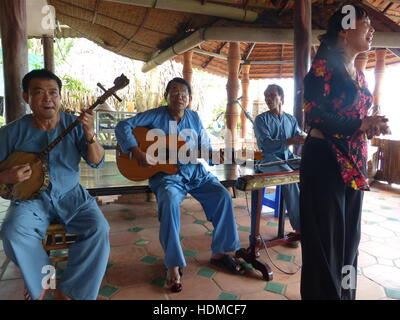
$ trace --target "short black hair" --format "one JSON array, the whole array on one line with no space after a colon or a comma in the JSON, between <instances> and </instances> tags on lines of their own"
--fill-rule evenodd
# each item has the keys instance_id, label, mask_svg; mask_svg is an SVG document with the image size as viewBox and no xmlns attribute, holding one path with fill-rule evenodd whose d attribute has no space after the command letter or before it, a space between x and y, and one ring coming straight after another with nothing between
<instances>
[{"instance_id":1,"label":"short black hair","mask_svg":"<svg viewBox=\"0 0 400 320\"><path fill-rule=\"evenodd\" d=\"M266 92L270 89L275 88L277 91L280 97L284 98L284 91L282 87L276 84L271 84L265 89L264 94L265 96L265 92Z\"/></svg>"},{"instance_id":2,"label":"short black hair","mask_svg":"<svg viewBox=\"0 0 400 320\"><path fill-rule=\"evenodd\" d=\"M191 86L189 82L188 81L184 79L179 77L176 77L174 78L168 82L167 86L165 90L165 95L168 95L170 88L173 83L180 83L186 85L186 86L188 89L189 94L191 97L192 93Z\"/></svg>"},{"instance_id":3,"label":"short black hair","mask_svg":"<svg viewBox=\"0 0 400 320\"><path fill-rule=\"evenodd\" d=\"M34 79L45 79L52 80L56 81L59 89L59 92L61 92L62 86L62 82L59 77L58 77L52 72L48 70L44 69L35 69L26 74L22 80L22 84L23 92L28 94L30 81Z\"/></svg>"}]
</instances>

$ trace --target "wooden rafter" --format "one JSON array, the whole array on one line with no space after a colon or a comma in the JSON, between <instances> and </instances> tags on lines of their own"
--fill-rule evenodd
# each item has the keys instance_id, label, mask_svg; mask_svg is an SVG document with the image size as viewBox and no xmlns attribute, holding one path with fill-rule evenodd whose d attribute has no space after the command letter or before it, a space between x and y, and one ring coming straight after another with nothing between
<instances>
[{"instance_id":1,"label":"wooden rafter","mask_svg":"<svg viewBox=\"0 0 400 320\"><path fill-rule=\"evenodd\" d=\"M215 53L220 54L221 51L228 42L223 42L217 49L215 52ZM202 68L206 68L211 62L214 58L215 57L209 57L207 61L202 65Z\"/></svg>"},{"instance_id":2,"label":"wooden rafter","mask_svg":"<svg viewBox=\"0 0 400 320\"><path fill-rule=\"evenodd\" d=\"M382 12L384 14L392 7L393 3L394 2L390 2L385 8Z\"/></svg>"},{"instance_id":3,"label":"wooden rafter","mask_svg":"<svg viewBox=\"0 0 400 320\"><path fill-rule=\"evenodd\" d=\"M98 9L101 1L100 0L96 0L95 7L93 13L93 18L91 23L94 24L95 24L96 19L97 17Z\"/></svg>"},{"instance_id":4,"label":"wooden rafter","mask_svg":"<svg viewBox=\"0 0 400 320\"><path fill-rule=\"evenodd\" d=\"M385 24L385 26L389 28L391 31L396 32L400 32L400 26L395 22L386 16L386 15L379 11L365 0L358 0L358 1L364 8L367 12L370 17L374 19L378 20ZM400 0L399 0L399 2L400 4Z\"/></svg>"}]
</instances>

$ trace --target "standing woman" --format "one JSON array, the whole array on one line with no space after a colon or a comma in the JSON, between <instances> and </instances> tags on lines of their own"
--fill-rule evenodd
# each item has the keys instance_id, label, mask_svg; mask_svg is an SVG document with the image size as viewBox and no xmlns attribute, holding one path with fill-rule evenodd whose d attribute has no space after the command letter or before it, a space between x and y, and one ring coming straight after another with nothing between
<instances>
[{"instance_id":1,"label":"standing woman","mask_svg":"<svg viewBox=\"0 0 400 320\"><path fill-rule=\"evenodd\" d=\"M300 216L302 236L302 255L303 263L301 279L301 299L355 299L357 270L358 247L360 239L360 222L362 207L363 191L369 190L366 169L367 147L367 137L388 133L387 119L382 116L368 116L368 112L373 102L373 98L367 86L363 72L355 70L354 61L358 54L370 50L374 31L366 12L362 7L353 5L355 16L355 28L344 29L349 17L349 12L342 13L342 7L329 19L327 32L321 38L321 44L304 83L304 107L309 134L303 148L300 183Z\"/></svg>"}]
</instances>

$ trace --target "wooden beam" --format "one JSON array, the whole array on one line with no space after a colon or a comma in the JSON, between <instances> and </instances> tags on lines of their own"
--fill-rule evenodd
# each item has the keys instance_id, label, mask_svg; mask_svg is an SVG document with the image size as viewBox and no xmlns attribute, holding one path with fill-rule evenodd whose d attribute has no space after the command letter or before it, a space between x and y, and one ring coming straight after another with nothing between
<instances>
[{"instance_id":1,"label":"wooden beam","mask_svg":"<svg viewBox=\"0 0 400 320\"><path fill-rule=\"evenodd\" d=\"M192 66L192 61L193 53L192 51L188 51L183 54L184 59L183 68L183 78L191 84L192 82L192 77L193 73ZM190 109L192 108L191 104L189 104L187 108Z\"/></svg>"},{"instance_id":2,"label":"wooden beam","mask_svg":"<svg viewBox=\"0 0 400 320\"><path fill-rule=\"evenodd\" d=\"M215 53L218 54L220 54L221 51L228 42L223 42L217 49ZM207 68L207 67L211 62L214 58L215 57L210 57L202 66L203 69Z\"/></svg>"},{"instance_id":3,"label":"wooden beam","mask_svg":"<svg viewBox=\"0 0 400 320\"><path fill-rule=\"evenodd\" d=\"M248 109L248 104L249 100L248 95L250 81L249 78L250 69L251 65L242 65L242 75L241 79L242 91L242 104L241 102L242 107L246 110ZM246 138L247 126L247 119L245 114L242 109L240 114L241 124L241 138L244 139Z\"/></svg>"},{"instance_id":4,"label":"wooden beam","mask_svg":"<svg viewBox=\"0 0 400 320\"><path fill-rule=\"evenodd\" d=\"M294 8L294 36L295 52L294 75L294 115L299 123L300 128L304 129L303 98L303 90L304 92L303 80L307 73L310 67L311 59L311 53L311 0L296 0Z\"/></svg>"},{"instance_id":5,"label":"wooden beam","mask_svg":"<svg viewBox=\"0 0 400 320\"><path fill-rule=\"evenodd\" d=\"M235 149L237 140L236 127L239 115L238 108L237 104L232 102L238 98L239 84L239 78L238 74L240 59L240 46L239 42L230 42L229 45L228 73L228 80L226 88L227 90L227 100L228 100L226 112L226 127L228 131L226 134L226 139L225 144L227 149Z\"/></svg>"},{"instance_id":6,"label":"wooden beam","mask_svg":"<svg viewBox=\"0 0 400 320\"><path fill-rule=\"evenodd\" d=\"M22 97L22 89L21 84L23 76L28 72L28 58L27 33L26 0L2 0L0 3L0 22L1 36L3 55L5 98L5 117L7 123L20 118L27 113L28 108Z\"/></svg>"},{"instance_id":7,"label":"wooden beam","mask_svg":"<svg viewBox=\"0 0 400 320\"><path fill-rule=\"evenodd\" d=\"M364 0L359 0L359 3L361 3L362 7L366 10L372 21L376 19L380 21L387 27L392 31L396 32L400 32L400 26L384 14L378 10L366 1ZM400 3L400 0L397 2ZM394 2L396 1L391 1Z\"/></svg>"},{"instance_id":8,"label":"wooden beam","mask_svg":"<svg viewBox=\"0 0 400 320\"><path fill-rule=\"evenodd\" d=\"M54 37L44 36L42 37L42 41L44 56L44 65L45 69L46 69L54 73L55 73L54 53Z\"/></svg>"},{"instance_id":9,"label":"wooden beam","mask_svg":"<svg viewBox=\"0 0 400 320\"><path fill-rule=\"evenodd\" d=\"M392 7L393 3L394 2L390 2L385 8L382 12L384 14Z\"/></svg>"},{"instance_id":10,"label":"wooden beam","mask_svg":"<svg viewBox=\"0 0 400 320\"><path fill-rule=\"evenodd\" d=\"M100 3L101 0L96 0L94 11L93 13L92 24L96 24L95 23L97 16L98 10Z\"/></svg>"}]
</instances>

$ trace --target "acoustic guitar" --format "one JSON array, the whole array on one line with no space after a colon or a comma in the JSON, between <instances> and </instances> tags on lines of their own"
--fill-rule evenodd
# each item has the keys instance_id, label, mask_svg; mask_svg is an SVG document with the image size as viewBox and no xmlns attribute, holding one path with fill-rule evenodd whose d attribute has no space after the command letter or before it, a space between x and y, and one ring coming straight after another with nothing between
<instances>
[{"instance_id":1,"label":"acoustic guitar","mask_svg":"<svg viewBox=\"0 0 400 320\"><path fill-rule=\"evenodd\" d=\"M19 151L16 151L9 155L7 159L0 163L0 172L10 169L15 166L26 164L30 165L33 173L29 179L13 185L11 184L0 184L0 196L5 199L12 200L20 199L21 200L30 200L36 198L39 194L47 189L49 182L48 166L45 159L48 153L69 133L80 123L77 119L73 123L41 152L37 154ZM102 104L112 95L117 91L123 88L129 84L129 81L124 74L116 78L114 82L114 86L108 90L100 97L96 101L93 105L87 109L91 110L95 109L98 105Z\"/></svg>"},{"instance_id":2,"label":"acoustic guitar","mask_svg":"<svg viewBox=\"0 0 400 320\"><path fill-rule=\"evenodd\" d=\"M144 167L140 165L136 159L132 157L131 153L123 153L119 145L116 146L116 162L120 173L126 178L133 181L142 181L150 178L160 172L168 174L175 174L179 171L178 166L174 163L168 163L168 159L168 155L177 155L179 151L182 148L188 147L179 135L174 134L161 137L157 136L154 138L145 137L148 135L149 129L144 127L137 127L131 131L138 143L138 146L141 151L146 153L152 145L155 150L155 144L162 146L168 146L168 148L161 148L160 152L165 156L160 158L167 160L150 167ZM254 154L254 160L262 160L262 153L257 150ZM223 155L225 151L222 149L218 152ZM247 152L242 149L242 155L244 156ZM212 159L212 153L208 154ZM160 154L155 153L156 157ZM157 140L162 138L162 141ZM232 150L233 154L236 151Z\"/></svg>"},{"instance_id":3,"label":"acoustic guitar","mask_svg":"<svg viewBox=\"0 0 400 320\"><path fill-rule=\"evenodd\" d=\"M168 148L163 148L163 150L158 150L165 154L166 163L157 163L156 165L149 167L140 166L137 160L132 157L131 153L123 153L119 145L116 148L116 160L117 166L121 174L128 179L134 181L140 181L148 179L159 172L163 172L167 174L174 174L178 173L178 166L174 163L168 163L169 157L173 152L176 156L180 148L184 146L186 142L181 140L177 134L168 135L163 137L158 136L153 139L146 138L150 129L143 127L137 127L131 131L136 139L140 150L146 153L148 151L149 147L157 143L161 146L168 146ZM154 155L158 156L159 152ZM158 140L162 137L162 141Z\"/></svg>"}]
</instances>

